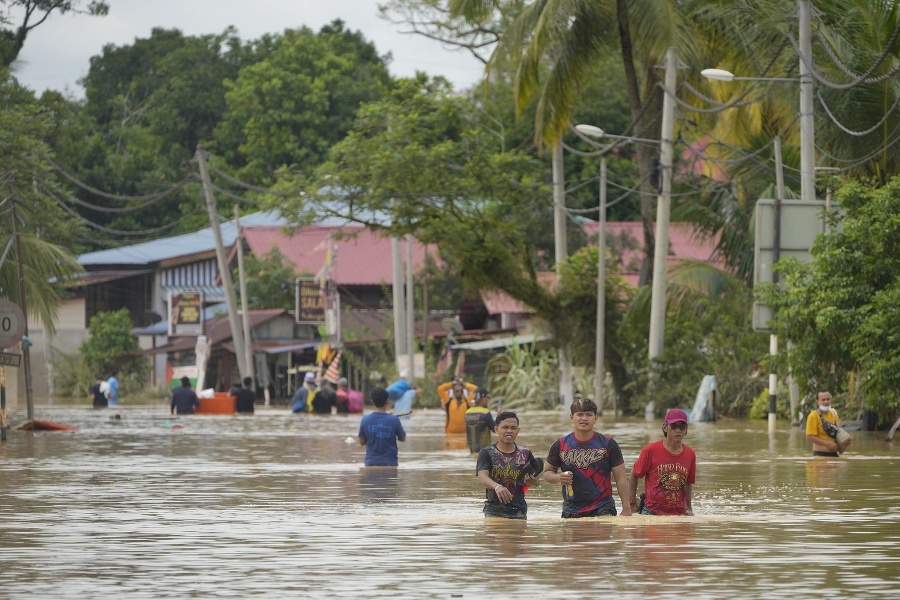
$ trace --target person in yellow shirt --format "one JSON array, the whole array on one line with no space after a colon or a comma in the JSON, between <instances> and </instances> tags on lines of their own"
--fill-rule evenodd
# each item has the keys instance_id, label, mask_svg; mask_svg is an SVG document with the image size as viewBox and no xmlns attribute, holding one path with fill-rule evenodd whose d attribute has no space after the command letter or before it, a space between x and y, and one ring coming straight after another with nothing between
<instances>
[{"instance_id":1,"label":"person in yellow shirt","mask_svg":"<svg viewBox=\"0 0 900 600\"><path fill-rule=\"evenodd\" d=\"M466 383L461 376L454 376L452 381L439 385L437 390L446 414L445 433L464 434L466 430L465 413L472 405L470 400L477 388L474 384Z\"/></svg>"},{"instance_id":2,"label":"person in yellow shirt","mask_svg":"<svg viewBox=\"0 0 900 600\"><path fill-rule=\"evenodd\" d=\"M829 391L823 389L817 393L816 403L818 407L808 415L806 425L806 438L812 445L814 456L838 457L843 448L840 448L835 438L825 432L825 423L840 427L841 423L836 410L831 407L832 397ZM846 442L845 446L849 446L852 441Z\"/></svg>"}]
</instances>

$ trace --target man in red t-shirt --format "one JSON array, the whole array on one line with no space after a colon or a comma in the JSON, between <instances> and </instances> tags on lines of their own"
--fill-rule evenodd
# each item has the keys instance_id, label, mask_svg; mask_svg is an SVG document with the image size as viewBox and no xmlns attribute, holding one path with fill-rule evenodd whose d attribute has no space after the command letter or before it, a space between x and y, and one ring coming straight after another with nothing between
<instances>
[{"instance_id":1,"label":"man in red t-shirt","mask_svg":"<svg viewBox=\"0 0 900 600\"><path fill-rule=\"evenodd\" d=\"M696 456L693 450L682 442L688 431L688 419L685 411L675 408L667 412L662 429L664 438L645 446L634 464L629 482L630 504L636 509L636 496L639 480L646 477L644 506L639 514L662 515L693 515L691 494L696 472Z\"/></svg>"}]
</instances>

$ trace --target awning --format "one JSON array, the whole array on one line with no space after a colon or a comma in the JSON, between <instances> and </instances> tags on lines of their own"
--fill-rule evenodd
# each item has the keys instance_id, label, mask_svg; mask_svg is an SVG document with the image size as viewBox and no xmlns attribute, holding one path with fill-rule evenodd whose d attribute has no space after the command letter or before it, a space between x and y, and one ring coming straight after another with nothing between
<instances>
[{"instance_id":1,"label":"awning","mask_svg":"<svg viewBox=\"0 0 900 600\"><path fill-rule=\"evenodd\" d=\"M541 336L532 334L526 335L496 338L472 342L460 343L451 345L451 350L465 350L476 351L510 347L514 345L522 345L549 340L550 336L545 335Z\"/></svg>"}]
</instances>

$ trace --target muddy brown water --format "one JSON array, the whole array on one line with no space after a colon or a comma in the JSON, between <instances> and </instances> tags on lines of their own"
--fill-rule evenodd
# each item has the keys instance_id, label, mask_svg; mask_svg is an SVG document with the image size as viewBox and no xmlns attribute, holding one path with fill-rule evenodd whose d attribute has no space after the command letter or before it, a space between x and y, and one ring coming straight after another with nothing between
<instances>
[{"instance_id":1,"label":"muddy brown water","mask_svg":"<svg viewBox=\"0 0 900 600\"><path fill-rule=\"evenodd\" d=\"M360 416L296 416L283 409L263 409L253 416L168 416L166 406L126 406L98 411L82 407L40 406L35 416L77 426L77 432L10 432L0 451L0 598L313 597L380 598L567 598L595 595L713 598L897 597L900 593L900 510L898 480L900 445L884 442L885 432L856 432L853 449L840 460L814 459L801 431L784 423L770 436L765 422L731 420L691 425L687 441L699 455L693 518L617 517L562 521L559 488L545 484L528 492L528 523L483 519L482 496L463 437L444 436L442 411L416 411L404 424L408 433L397 470L362 468L364 450L355 442ZM567 416L557 412L523 413L519 442L544 457L552 441L571 429ZM603 417L597 428L617 438L629 467L643 445L660 437L658 423ZM22 422L24 415L12 410L10 423Z\"/></svg>"}]
</instances>

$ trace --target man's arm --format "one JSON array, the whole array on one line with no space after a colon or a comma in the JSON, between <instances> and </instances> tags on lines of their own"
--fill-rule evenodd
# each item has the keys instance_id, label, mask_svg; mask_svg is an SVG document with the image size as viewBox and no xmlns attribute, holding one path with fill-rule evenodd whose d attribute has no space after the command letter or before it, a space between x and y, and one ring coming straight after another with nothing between
<instances>
[{"instance_id":1,"label":"man's arm","mask_svg":"<svg viewBox=\"0 0 900 600\"><path fill-rule=\"evenodd\" d=\"M636 498L637 494L638 484L640 478L635 476L633 468L631 474L628 480L628 498L629 506L633 500L636 507Z\"/></svg>"},{"instance_id":2,"label":"man's arm","mask_svg":"<svg viewBox=\"0 0 900 600\"><path fill-rule=\"evenodd\" d=\"M513 497L512 493L505 487L492 479L489 475L489 471L485 469L477 471L478 480L481 485L487 489L492 489L501 503L505 504L511 501Z\"/></svg>"},{"instance_id":3,"label":"man's arm","mask_svg":"<svg viewBox=\"0 0 900 600\"><path fill-rule=\"evenodd\" d=\"M367 439L364 437L358 437L359 442L360 446L366 446L367 442Z\"/></svg>"},{"instance_id":4,"label":"man's arm","mask_svg":"<svg viewBox=\"0 0 900 600\"><path fill-rule=\"evenodd\" d=\"M622 503L622 509L621 516L632 516L632 507L630 503L630 498L634 497L630 493L630 486L628 483L624 463L612 468L612 474L616 484L617 492Z\"/></svg>"}]
</instances>

